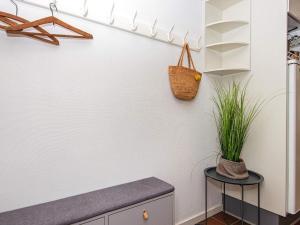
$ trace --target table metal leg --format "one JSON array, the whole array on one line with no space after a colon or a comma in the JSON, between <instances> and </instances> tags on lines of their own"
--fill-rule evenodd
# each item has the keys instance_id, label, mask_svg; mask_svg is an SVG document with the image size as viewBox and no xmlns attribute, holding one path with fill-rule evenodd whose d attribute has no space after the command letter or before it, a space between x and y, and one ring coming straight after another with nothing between
<instances>
[{"instance_id":1,"label":"table metal leg","mask_svg":"<svg viewBox=\"0 0 300 225\"><path fill-rule=\"evenodd\" d=\"M242 194L241 209L241 224L243 225L244 223L244 187L245 186L241 185L242 190Z\"/></svg>"},{"instance_id":2,"label":"table metal leg","mask_svg":"<svg viewBox=\"0 0 300 225\"><path fill-rule=\"evenodd\" d=\"M208 218L207 213L208 208L207 204L208 206L207 199L207 181L208 179L206 175L205 178L205 224L207 225L208 223L207 219L208 220L207 216Z\"/></svg>"},{"instance_id":3,"label":"table metal leg","mask_svg":"<svg viewBox=\"0 0 300 225\"><path fill-rule=\"evenodd\" d=\"M226 191L226 184L224 181L223 186L223 209L224 215L226 212L226 196L225 198Z\"/></svg>"},{"instance_id":4,"label":"table metal leg","mask_svg":"<svg viewBox=\"0 0 300 225\"><path fill-rule=\"evenodd\" d=\"M256 224L260 225L260 185L258 182L258 205L257 209L258 207L258 213L257 211L258 215L258 223Z\"/></svg>"}]
</instances>

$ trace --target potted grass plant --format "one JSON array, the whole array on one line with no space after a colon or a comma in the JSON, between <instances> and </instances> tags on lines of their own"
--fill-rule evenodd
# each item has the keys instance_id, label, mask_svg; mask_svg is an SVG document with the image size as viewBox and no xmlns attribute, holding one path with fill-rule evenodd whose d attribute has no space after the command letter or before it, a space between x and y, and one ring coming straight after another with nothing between
<instances>
[{"instance_id":1,"label":"potted grass plant","mask_svg":"<svg viewBox=\"0 0 300 225\"><path fill-rule=\"evenodd\" d=\"M217 173L232 179L246 179L249 175L244 160L240 156L249 132L249 129L253 121L261 109L261 102L251 102L246 99L246 95L248 83L244 86L240 83L232 82L226 87L219 85L216 88L216 95L213 99L216 109L214 112L214 116L217 128L219 145L220 145L220 152L221 156L217 166Z\"/></svg>"}]
</instances>

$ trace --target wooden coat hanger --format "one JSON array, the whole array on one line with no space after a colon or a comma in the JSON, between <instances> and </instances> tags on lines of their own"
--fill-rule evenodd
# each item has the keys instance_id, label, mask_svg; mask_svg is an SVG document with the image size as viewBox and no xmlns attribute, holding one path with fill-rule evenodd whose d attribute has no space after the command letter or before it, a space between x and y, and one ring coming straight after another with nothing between
<instances>
[{"instance_id":1,"label":"wooden coat hanger","mask_svg":"<svg viewBox=\"0 0 300 225\"><path fill-rule=\"evenodd\" d=\"M15 15L8 13L0 11L0 21L9 26L0 25L0 29L2 29L6 30L8 27L17 25L19 24L15 22L17 21L18 22L25 23L29 22L29 21L21 17L17 16L18 14L18 6L13 0L10 1L15 5L16 9L16 15ZM35 34L27 34L21 31L15 31L11 32L7 31L7 33L11 33L16 35L20 35L27 36L31 38L35 39L48 43L55 45L59 45L59 41L53 36L45 30L42 28L38 26L37 26L33 28L40 32L43 36L46 36L50 39L48 39L34 35Z\"/></svg>"},{"instance_id":2,"label":"wooden coat hanger","mask_svg":"<svg viewBox=\"0 0 300 225\"><path fill-rule=\"evenodd\" d=\"M29 22L29 21L21 17L16 16L5 12L0 11L0 21L3 23L7 24L9 26L0 25L0 29L6 30L7 33L10 34L21 35L29 37L35 39L51 44L55 45L59 45L59 41L52 35L42 28L38 26L37 26L33 28L40 32L41 33L36 32L32 34L28 34L27 32L19 31L8 31L6 29L11 26L15 26L19 24L14 21L22 22L20 23L25 23ZM49 39L41 37L40 36L47 36ZM41 35L39 36L40 33Z\"/></svg>"},{"instance_id":3,"label":"wooden coat hanger","mask_svg":"<svg viewBox=\"0 0 300 225\"><path fill-rule=\"evenodd\" d=\"M52 15L52 16L40 19L35 21L23 23L24 24L20 24L6 28L7 32L21 31L25 29L39 26L51 23L56 24L77 34L79 35L58 34L50 34L56 37L78 38L85 39L93 39L93 35L90 34L68 24L57 18L53 16L53 8L57 9L56 5L54 3L50 3L50 5L49 5ZM32 35L45 36L47 35L45 33L25 32L23 31L24 34Z\"/></svg>"}]
</instances>

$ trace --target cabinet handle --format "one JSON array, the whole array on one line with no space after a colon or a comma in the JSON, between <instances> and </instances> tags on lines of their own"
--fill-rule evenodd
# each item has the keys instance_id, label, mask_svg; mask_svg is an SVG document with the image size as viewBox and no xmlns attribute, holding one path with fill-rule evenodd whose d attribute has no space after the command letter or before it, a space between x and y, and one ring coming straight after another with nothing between
<instances>
[{"instance_id":1,"label":"cabinet handle","mask_svg":"<svg viewBox=\"0 0 300 225\"><path fill-rule=\"evenodd\" d=\"M149 215L147 211L145 209L143 212L143 218L145 221L149 219Z\"/></svg>"}]
</instances>

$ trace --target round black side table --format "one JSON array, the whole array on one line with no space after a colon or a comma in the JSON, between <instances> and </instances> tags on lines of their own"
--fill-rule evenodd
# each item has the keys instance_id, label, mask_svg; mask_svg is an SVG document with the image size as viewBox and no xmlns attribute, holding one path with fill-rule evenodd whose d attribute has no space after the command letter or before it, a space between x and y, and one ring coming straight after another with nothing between
<instances>
[{"instance_id":1,"label":"round black side table","mask_svg":"<svg viewBox=\"0 0 300 225\"><path fill-rule=\"evenodd\" d=\"M241 194L241 224L244 224L244 186L253 185L257 185L258 189L257 194L258 203L257 212L257 224L260 225L260 184L263 182L264 178L263 176L257 173L252 171L248 171L250 176L246 179L238 180L228 178L218 174L216 171L216 167L211 167L204 170L205 178L205 217L206 225L208 221L207 214L208 207L207 204L207 184L208 178L218 181L223 183L223 208L224 214L226 211L226 200L225 196L226 192L226 184L239 185L241 188L242 193Z\"/></svg>"}]
</instances>

